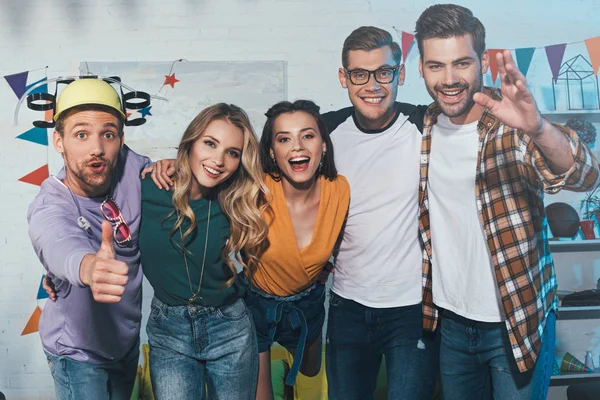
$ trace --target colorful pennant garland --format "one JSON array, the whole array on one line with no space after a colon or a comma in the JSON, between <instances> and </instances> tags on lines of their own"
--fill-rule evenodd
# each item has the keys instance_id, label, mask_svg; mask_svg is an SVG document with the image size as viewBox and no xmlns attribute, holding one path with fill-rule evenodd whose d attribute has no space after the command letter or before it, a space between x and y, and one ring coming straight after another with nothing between
<instances>
[{"instance_id":1,"label":"colorful pennant garland","mask_svg":"<svg viewBox=\"0 0 600 400\"><path fill-rule=\"evenodd\" d=\"M584 42L586 46L594 72L597 77L600 69L600 35L583 41L550 45L544 47L546 53L549 66L551 70L554 81L557 82L565 51L567 45ZM531 47L526 48L520 48L514 49L516 62L520 71L526 76L530 66L534 53L539 48ZM395 27L393 28L401 39L403 58L403 62L405 62L414 42L414 35L408 32L399 30ZM497 64L495 59L495 55L500 49L487 49L490 56L490 70L494 84L495 84L497 76Z\"/></svg>"}]
</instances>

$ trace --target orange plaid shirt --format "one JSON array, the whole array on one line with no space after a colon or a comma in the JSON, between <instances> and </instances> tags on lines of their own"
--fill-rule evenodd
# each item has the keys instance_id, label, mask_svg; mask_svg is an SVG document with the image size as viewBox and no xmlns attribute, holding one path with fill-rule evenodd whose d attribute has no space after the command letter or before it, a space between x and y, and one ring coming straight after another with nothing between
<instances>
[{"instance_id":1,"label":"orange plaid shirt","mask_svg":"<svg viewBox=\"0 0 600 400\"><path fill-rule=\"evenodd\" d=\"M558 175L553 173L547 165L542 153L527 135L501 122L487 109L478 122L479 146L476 179L476 202L485 231L506 318L505 322L514 357L521 372L533 369L538 355L547 316L552 310L558 311L558 300L556 294L557 284L552 256L547 241L547 223L543 200L544 193L555 193L561 190L586 191L595 185L599 176L598 165L593 154L586 145L581 142L575 132L561 126L556 126L569 138L574 164L566 173ZM431 246L428 194L428 168L432 137L431 132L442 110L434 103L426 110L421 150L421 171L419 191L419 228L423 249L423 294L424 330L436 330L439 314L432 295ZM501 99L500 90L487 88L485 92L494 98Z\"/></svg>"}]
</instances>

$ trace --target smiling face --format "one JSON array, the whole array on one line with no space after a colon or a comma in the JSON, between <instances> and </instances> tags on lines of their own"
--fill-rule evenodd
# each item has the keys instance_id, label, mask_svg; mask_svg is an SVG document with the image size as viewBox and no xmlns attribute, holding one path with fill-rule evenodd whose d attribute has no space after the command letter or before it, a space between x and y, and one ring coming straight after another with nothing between
<instances>
[{"instance_id":1,"label":"smiling face","mask_svg":"<svg viewBox=\"0 0 600 400\"><path fill-rule=\"evenodd\" d=\"M226 119L218 119L211 121L201 136L195 141L190 150L189 157L189 162L193 176L190 194L191 199L200 198L203 192L211 189L228 179L236 172L240 165L242 153L244 137L242 130Z\"/></svg>"},{"instance_id":2,"label":"smiling face","mask_svg":"<svg viewBox=\"0 0 600 400\"><path fill-rule=\"evenodd\" d=\"M283 178L296 185L311 182L316 175L319 165L326 150L326 145L321 137L317 122L310 114L300 111L280 114L273 123L272 144L270 154L281 171Z\"/></svg>"},{"instance_id":3,"label":"smiling face","mask_svg":"<svg viewBox=\"0 0 600 400\"><path fill-rule=\"evenodd\" d=\"M472 44L472 37L468 34L461 36L455 36L447 38L432 38L423 40L423 51L419 64L419 70L424 79L428 92L444 113L454 124L464 124L473 122L479 119L483 111L482 107L474 103L472 95L482 90L482 74L487 72L489 61L487 51L479 58Z\"/></svg>"},{"instance_id":4,"label":"smiling face","mask_svg":"<svg viewBox=\"0 0 600 400\"><path fill-rule=\"evenodd\" d=\"M375 77L371 74L369 81L363 85L354 85L345 71L342 67L338 72L341 85L348 90L349 99L355 108L358 121L364 129L382 129L392 121L395 115L395 103L398 90L398 86L402 86L404 79L404 69L402 65L394 78L390 83L382 84L376 81ZM394 67L399 64L394 59L390 46L384 46L380 48L368 51L360 50L352 50L348 52L348 62L347 71L358 69L373 71L383 67Z\"/></svg>"},{"instance_id":5,"label":"smiling face","mask_svg":"<svg viewBox=\"0 0 600 400\"><path fill-rule=\"evenodd\" d=\"M65 117L62 127L62 133L55 131L53 135L53 142L56 150L63 155L67 182L73 192L83 197L97 197L106 194L110 188L111 175L117 163L119 152L123 142L123 137L120 128L121 124L116 116L111 113L103 111L87 110L73 113Z\"/></svg>"}]
</instances>

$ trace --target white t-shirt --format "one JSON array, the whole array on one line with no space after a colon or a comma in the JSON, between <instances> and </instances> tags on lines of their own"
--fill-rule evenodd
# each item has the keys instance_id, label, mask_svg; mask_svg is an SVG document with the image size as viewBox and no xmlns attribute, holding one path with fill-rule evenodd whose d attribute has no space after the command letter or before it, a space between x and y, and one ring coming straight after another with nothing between
<instances>
[{"instance_id":1,"label":"white t-shirt","mask_svg":"<svg viewBox=\"0 0 600 400\"><path fill-rule=\"evenodd\" d=\"M340 296L373 308L386 308L419 304L422 298L421 279L422 273L421 248L418 238L418 194L421 133L424 108L398 103L399 116L386 128L379 131L360 130L353 117L354 111L352 107L324 115L330 129L338 172L346 177L350 183L351 197L348 217L336 261L332 290Z\"/></svg>"},{"instance_id":2,"label":"white t-shirt","mask_svg":"<svg viewBox=\"0 0 600 400\"><path fill-rule=\"evenodd\" d=\"M469 319L486 322L499 322L504 320L496 278L485 233L480 216L481 202L476 198L475 185L479 144L478 121L464 125L455 125L442 113L432 131L431 148L428 181L429 208L432 251L432 280L433 300L436 305Z\"/></svg>"}]
</instances>

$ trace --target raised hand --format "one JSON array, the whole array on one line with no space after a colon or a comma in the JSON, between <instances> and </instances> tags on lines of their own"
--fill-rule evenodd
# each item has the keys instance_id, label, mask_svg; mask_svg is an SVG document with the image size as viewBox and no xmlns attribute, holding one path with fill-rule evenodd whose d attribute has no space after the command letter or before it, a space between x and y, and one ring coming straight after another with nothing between
<instances>
[{"instance_id":1,"label":"raised hand","mask_svg":"<svg viewBox=\"0 0 600 400\"><path fill-rule=\"evenodd\" d=\"M149 173L156 186L160 189L164 188L168 191L174 184L173 180L171 178L175 172L175 159L165 159L158 161L151 166L144 169L141 174L142 179L145 179L146 174Z\"/></svg>"},{"instance_id":2,"label":"raised hand","mask_svg":"<svg viewBox=\"0 0 600 400\"><path fill-rule=\"evenodd\" d=\"M96 301L103 303L118 303L125 291L125 287L128 281L128 265L124 262L115 259L115 255L112 225L105 220L102 224L102 241L99 249L96 255L88 255L89 259L83 261L84 265L80 274L82 283L89 286Z\"/></svg>"},{"instance_id":3,"label":"raised hand","mask_svg":"<svg viewBox=\"0 0 600 400\"><path fill-rule=\"evenodd\" d=\"M496 54L496 58L501 84L502 99L500 101L492 99L487 95L483 93L476 93L473 98L476 103L491 110L491 111L500 121L509 126L520 130L529 135L534 137L540 134L546 122L541 116L531 92L527 86L527 82L525 76L520 72L515 63L509 50L505 50Z\"/></svg>"}]
</instances>

